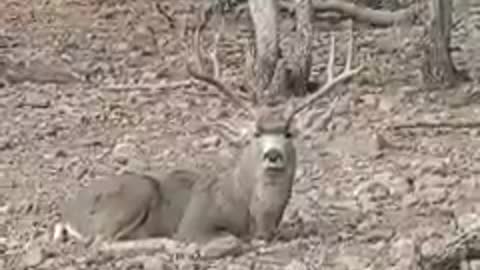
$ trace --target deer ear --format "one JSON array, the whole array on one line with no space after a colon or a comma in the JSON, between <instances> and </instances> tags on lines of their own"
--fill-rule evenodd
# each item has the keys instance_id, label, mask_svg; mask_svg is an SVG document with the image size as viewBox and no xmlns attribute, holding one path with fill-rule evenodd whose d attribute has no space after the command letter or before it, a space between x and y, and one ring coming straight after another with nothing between
<instances>
[{"instance_id":1,"label":"deer ear","mask_svg":"<svg viewBox=\"0 0 480 270\"><path fill-rule=\"evenodd\" d=\"M299 132L298 128L297 128L294 126L290 126L285 132L285 137L289 139L292 138L296 138L298 136Z\"/></svg>"}]
</instances>

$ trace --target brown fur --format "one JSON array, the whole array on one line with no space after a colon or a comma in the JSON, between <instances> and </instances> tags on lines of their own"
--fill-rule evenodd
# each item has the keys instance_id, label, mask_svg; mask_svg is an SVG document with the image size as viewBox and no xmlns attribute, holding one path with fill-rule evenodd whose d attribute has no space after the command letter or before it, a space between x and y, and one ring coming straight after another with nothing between
<instances>
[{"instance_id":1,"label":"brown fur","mask_svg":"<svg viewBox=\"0 0 480 270\"><path fill-rule=\"evenodd\" d=\"M264 123L259 123L257 137L253 138L242 151L236 167L221 174L214 171L203 171L192 169L175 169L158 178L130 173L120 175L97 181L88 188L81 191L77 197L66 204L63 212L66 223L86 239L98 239L112 241L165 236L191 242L206 243L215 239L230 235L241 238L252 236L268 239L272 237L283 213L290 195L295 171L296 157L295 149L291 141L284 137L283 120L276 124L267 117ZM269 162L263 158L263 153L267 151L269 136L279 137L285 152L285 168L271 172L264 169L264 164Z\"/></svg>"},{"instance_id":2,"label":"brown fur","mask_svg":"<svg viewBox=\"0 0 480 270\"><path fill-rule=\"evenodd\" d=\"M290 197L297 164L296 150L292 140L291 127L294 116L331 91L335 86L361 71L361 66L354 69L351 67L353 40L351 31L346 67L340 75L333 77L334 55L334 40L332 36L327 75L327 82L315 93L308 97L291 111L288 115L284 116L282 106L270 104L261 108L255 108L242 99L216 78L197 72L187 64L188 71L195 79L208 83L228 97L238 106L255 118L255 129L248 141L234 160L234 165L222 172L205 169L195 170L190 168L173 170L157 178L134 174L127 174L113 177L98 183L83 191L67 205L64 215L66 223L81 235L108 240L134 239L159 236L166 236L190 242L210 244L222 239L227 240L242 238L258 238L270 240L274 235ZM282 108L281 113L276 108Z\"/></svg>"},{"instance_id":3,"label":"brown fur","mask_svg":"<svg viewBox=\"0 0 480 270\"><path fill-rule=\"evenodd\" d=\"M221 237L231 234L237 237L244 238L256 237L268 240L272 237L280 221L290 196L296 167L296 155L295 148L291 140L285 137L285 131L281 129L283 121L273 125L272 119L268 119L268 126L261 122L261 133L251 140L241 153L235 168L220 176L213 176L196 185L189 205L180 224L176 237L183 240L203 243ZM285 151L283 158L286 166L276 171L265 170L262 166L267 162L263 157L263 152L268 151L265 141L270 140L268 136L279 137L284 144L279 146Z\"/></svg>"},{"instance_id":4,"label":"brown fur","mask_svg":"<svg viewBox=\"0 0 480 270\"><path fill-rule=\"evenodd\" d=\"M66 202L62 210L64 221L69 229L71 234L86 242L102 240L109 241L139 239L143 238L172 235L176 230L178 224L182 217L182 206L187 205L190 191L193 187L194 179L197 175L187 170L172 170L162 179L156 179L150 176L128 173L108 177L104 179L95 181L91 186L79 192L77 196L71 200Z\"/></svg>"}]
</instances>

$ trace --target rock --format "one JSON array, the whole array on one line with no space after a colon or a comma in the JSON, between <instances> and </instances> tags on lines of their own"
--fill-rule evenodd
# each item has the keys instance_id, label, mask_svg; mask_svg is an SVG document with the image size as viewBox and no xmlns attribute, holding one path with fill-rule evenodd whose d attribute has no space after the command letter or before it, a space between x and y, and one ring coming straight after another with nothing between
<instances>
[{"instance_id":1,"label":"rock","mask_svg":"<svg viewBox=\"0 0 480 270\"><path fill-rule=\"evenodd\" d=\"M414 240L407 238L400 238L393 243L391 248L389 252L390 253L389 257L396 262L394 269L410 269L411 259L415 257L414 250Z\"/></svg>"},{"instance_id":2,"label":"rock","mask_svg":"<svg viewBox=\"0 0 480 270\"><path fill-rule=\"evenodd\" d=\"M220 145L221 140L219 136L215 135L196 141L195 146L199 148L206 149L204 148L216 147Z\"/></svg>"},{"instance_id":3,"label":"rock","mask_svg":"<svg viewBox=\"0 0 480 270\"><path fill-rule=\"evenodd\" d=\"M370 262L368 258L364 258L360 256L356 256L347 254L343 254L337 258L334 263L336 269L357 270L362 270L367 269L367 266Z\"/></svg>"},{"instance_id":4,"label":"rock","mask_svg":"<svg viewBox=\"0 0 480 270\"><path fill-rule=\"evenodd\" d=\"M400 196L404 196L414 190L414 187L411 181L408 177L399 176L395 176L390 182L391 192L392 190L392 195Z\"/></svg>"},{"instance_id":5,"label":"rock","mask_svg":"<svg viewBox=\"0 0 480 270\"><path fill-rule=\"evenodd\" d=\"M128 52L130 48L129 44L126 42L115 42L117 43L112 43L112 51L117 53L121 53Z\"/></svg>"},{"instance_id":6,"label":"rock","mask_svg":"<svg viewBox=\"0 0 480 270\"><path fill-rule=\"evenodd\" d=\"M366 228L364 236L360 237L361 240L365 242L370 243L387 242L392 236L394 233L393 229L387 228Z\"/></svg>"},{"instance_id":7,"label":"rock","mask_svg":"<svg viewBox=\"0 0 480 270\"><path fill-rule=\"evenodd\" d=\"M3 136L1 137L0 138L0 151L3 151L11 149L13 146L12 140L8 137L7 136Z\"/></svg>"},{"instance_id":8,"label":"rock","mask_svg":"<svg viewBox=\"0 0 480 270\"><path fill-rule=\"evenodd\" d=\"M423 176L424 179L422 179L426 187L430 187L447 188L454 186L458 183L460 179L457 177L453 177L451 176L445 177L438 175L429 175L427 176Z\"/></svg>"},{"instance_id":9,"label":"rock","mask_svg":"<svg viewBox=\"0 0 480 270\"><path fill-rule=\"evenodd\" d=\"M427 174L427 173L445 176L447 174L447 170L448 164L442 159L437 159L431 158L433 159L422 160L420 164L420 174Z\"/></svg>"},{"instance_id":10,"label":"rock","mask_svg":"<svg viewBox=\"0 0 480 270\"><path fill-rule=\"evenodd\" d=\"M418 196L413 193L409 193L405 195L402 200L402 206L403 208L407 208L411 207L415 205L419 202L419 200Z\"/></svg>"},{"instance_id":11,"label":"rock","mask_svg":"<svg viewBox=\"0 0 480 270\"><path fill-rule=\"evenodd\" d=\"M175 269L182 270L191 270L202 269L198 267L197 263L196 263L189 261L182 260L177 263L177 268Z\"/></svg>"},{"instance_id":12,"label":"rock","mask_svg":"<svg viewBox=\"0 0 480 270\"><path fill-rule=\"evenodd\" d=\"M250 265L241 264L237 263L228 263L227 268L225 269L230 270L250 270L255 268L252 262Z\"/></svg>"},{"instance_id":13,"label":"rock","mask_svg":"<svg viewBox=\"0 0 480 270\"><path fill-rule=\"evenodd\" d=\"M361 96L360 99L361 102L368 107L375 108L377 107L379 100L377 96L372 94L368 94Z\"/></svg>"},{"instance_id":14,"label":"rock","mask_svg":"<svg viewBox=\"0 0 480 270\"><path fill-rule=\"evenodd\" d=\"M12 204L5 204L0 206L0 215L4 215L12 212L13 208L11 205ZM0 239L0 244L2 244L2 242ZM0 176L0 179L4 180L1 177ZM1 173L0 175L1 176Z\"/></svg>"},{"instance_id":15,"label":"rock","mask_svg":"<svg viewBox=\"0 0 480 270\"><path fill-rule=\"evenodd\" d=\"M374 206L375 202L387 199L389 198L392 192L390 189L390 180L393 174L389 173L383 173L373 176L375 177L371 180L360 183L354 191L354 195L364 210L370 208L370 206Z\"/></svg>"},{"instance_id":16,"label":"rock","mask_svg":"<svg viewBox=\"0 0 480 270\"><path fill-rule=\"evenodd\" d=\"M378 48L380 53L392 54L393 53L398 49L399 45L396 39L392 37L393 36L389 34L384 36L377 37L374 42L377 47Z\"/></svg>"},{"instance_id":17,"label":"rock","mask_svg":"<svg viewBox=\"0 0 480 270\"><path fill-rule=\"evenodd\" d=\"M172 266L168 264L163 260L157 256L147 256L143 261L143 269L146 270L172 270L173 268Z\"/></svg>"},{"instance_id":18,"label":"rock","mask_svg":"<svg viewBox=\"0 0 480 270\"><path fill-rule=\"evenodd\" d=\"M306 265L298 260L294 260L284 267L284 270L306 270L308 269Z\"/></svg>"},{"instance_id":19,"label":"rock","mask_svg":"<svg viewBox=\"0 0 480 270\"><path fill-rule=\"evenodd\" d=\"M476 259L474 259L469 262L470 264L470 268L468 269L475 270L480 270L480 260Z\"/></svg>"},{"instance_id":20,"label":"rock","mask_svg":"<svg viewBox=\"0 0 480 270\"><path fill-rule=\"evenodd\" d=\"M22 263L24 267L33 267L37 266L43 262L44 258L43 249L38 246L34 246L27 250L27 251L22 258Z\"/></svg>"},{"instance_id":21,"label":"rock","mask_svg":"<svg viewBox=\"0 0 480 270\"><path fill-rule=\"evenodd\" d=\"M238 254L242 249L242 245L241 240L233 236L227 236L216 240L211 241L202 247L200 251L200 257L208 259L214 259L219 258L225 256L230 256Z\"/></svg>"},{"instance_id":22,"label":"rock","mask_svg":"<svg viewBox=\"0 0 480 270\"><path fill-rule=\"evenodd\" d=\"M21 102L20 106L25 106L35 108L39 108L44 109L50 107L51 103L48 97L37 92L31 91L33 92L27 92L23 101L24 102Z\"/></svg>"},{"instance_id":23,"label":"rock","mask_svg":"<svg viewBox=\"0 0 480 270\"><path fill-rule=\"evenodd\" d=\"M442 203L447 199L448 193L446 189L445 188L437 187L431 187L421 190L418 194L417 192L417 197L421 198L430 204L438 204Z\"/></svg>"},{"instance_id":24,"label":"rock","mask_svg":"<svg viewBox=\"0 0 480 270\"><path fill-rule=\"evenodd\" d=\"M386 112L392 112L395 106L395 103L391 100L385 97L383 97L379 99L379 101L378 106L379 110Z\"/></svg>"},{"instance_id":25,"label":"rock","mask_svg":"<svg viewBox=\"0 0 480 270\"><path fill-rule=\"evenodd\" d=\"M112 152L112 156L115 162L120 163L118 164L126 165L132 156L137 152L136 146L130 143L118 143L114 148Z\"/></svg>"},{"instance_id":26,"label":"rock","mask_svg":"<svg viewBox=\"0 0 480 270\"><path fill-rule=\"evenodd\" d=\"M461 228L462 231L468 231L474 228L478 225L479 215L475 213L465 213L467 214L463 214L458 217L457 220L459 228Z\"/></svg>"}]
</instances>

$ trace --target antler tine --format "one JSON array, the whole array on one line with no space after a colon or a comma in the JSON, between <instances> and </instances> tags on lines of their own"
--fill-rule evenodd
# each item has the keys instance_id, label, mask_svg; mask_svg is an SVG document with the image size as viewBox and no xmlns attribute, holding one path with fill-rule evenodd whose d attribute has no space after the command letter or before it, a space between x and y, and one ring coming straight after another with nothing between
<instances>
[{"instance_id":1,"label":"antler tine","mask_svg":"<svg viewBox=\"0 0 480 270\"><path fill-rule=\"evenodd\" d=\"M345 72L351 69L353 54L353 23L350 19L351 26L350 24L349 31L349 41L348 46L347 57L345 66L344 71Z\"/></svg>"},{"instance_id":2,"label":"antler tine","mask_svg":"<svg viewBox=\"0 0 480 270\"><path fill-rule=\"evenodd\" d=\"M195 29L193 39L193 48L190 50L193 55L197 68L201 69L203 65L201 57L200 44L199 46L200 41L199 40L200 30L202 26L201 25Z\"/></svg>"},{"instance_id":3,"label":"antler tine","mask_svg":"<svg viewBox=\"0 0 480 270\"><path fill-rule=\"evenodd\" d=\"M217 55L217 49L220 37L220 32L216 32L214 38L214 44L212 52L210 54L210 58L212 59L213 67L213 77L215 78L219 78L220 74L220 66L219 61Z\"/></svg>"},{"instance_id":4,"label":"antler tine","mask_svg":"<svg viewBox=\"0 0 480 270\"><path fill-rule=\"evenodd\" d=\"M193 68L190 63L187 63L187 73L195 79L206 83L213 86L222 93L230 99L238 106L246 110L251 116L256 117L254 109L248 103L243 100L216 78L198 71ZM199 46L199 37L201 29L205 28L205 19L197 27L195 33L195 37L196 41L193 43L194 49L193 47L194 56L197 62L202 60L201 53ZM220 73L219 70L218 60L216 54L218 40L214 40L214 47L213 52L210 56L214 65L214 76ZM215 38L219 38L219 34L217 33ZM200 64L199 68L201 69L201 61ZM211 56L215 53L215 57Z\"/></svg>"},{"instance_id":5,"label":"antler tine","mask_svg":"<svg viewBox=\"0 0 480 270\"><path fill-rule=\"evenodd\" d=\"M221 34L224 31L225 27L225 20L221 15L220 18L220 31L216 31L214 37L213 48L211 52L210 53L210 57L212 61L213 65L213 77L215 78L219 78L221 74L220 65L218 58L218 45L220 40Z\"/></svg>"},{"instance_id":6,"label":"antler tine","mask_svg":"<svg viewBox=\"0 0 480 270\"><path fill-rule=\"evenodd\" d=\"M348 50L345 68L342 73L335 77L333 75L334 52L335 52L334 46L335 41L335 37L331 33L331 43L329 56L329 60L327 68L327 82L318 90L293 110L293 112L288 116L287 121L287 125L290 126L293 120L294 116L307 107L313 104L317 100L322 97L326 95L338 84L346 80L359 73L365 66L361 65L353 69L352 69L351 65L353 56L353 31L351 25L350 32L350 38L348 46Z\"/></svg>"},{"instance_id":7,"label":"antler tine","mask_svg":"<svg viewBox=\"0 0 480 270\"><path fill-rule=\"evenodd\" d=\"M333 75L335 55L335 39L334 35L330 32L330 50L328 63L327 68L327 81L329 81L333 80Z\"/></svg>"},{"instance_id":8,"label":"antler tine","mask_svg":"<svg viewBox=\"0 0 480 270\"><path fill-rule=\"evenodd\" d=\"M247 43L245 47L245 67L246 79L247 85L244 85L254 105L258 103L257 97L257 93L252 88L251 81L254 81L254 73L255 57L254 53L250 39L247 39Z\"/></svg>"}]
</instances>

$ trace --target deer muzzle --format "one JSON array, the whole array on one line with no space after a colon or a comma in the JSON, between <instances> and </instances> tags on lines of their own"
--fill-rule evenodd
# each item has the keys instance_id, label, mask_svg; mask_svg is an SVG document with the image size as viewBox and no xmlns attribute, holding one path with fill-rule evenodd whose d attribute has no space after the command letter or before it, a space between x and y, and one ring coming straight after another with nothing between
<instances>
[{"instance_id":1,"label":"deer muzzle","mask_svg":"<svg viewBox=\"0 0 480 270\"><path fill-rule=\"evenodd\" d=\"M286 140L284 136L281 136L277 134L263 134L259 140L257 145L259 149L260 158L263 170L267 172L283 172L287 167L289 158L287 154L287 150L288 140Z\"/></svg>"},{"instance_id":2,"label":"deer muzzle","mask_svg":"<svg viewBox=\"0 0 480 270\"><path fill-rule=\"evenodd\" d=\"M286 165L286 156L283 150L279 148L273 148L266 150L263 154L262 161L264 169L268 170L272 170L276 171L285 169Z\"/></svg>"}]
</instances>

